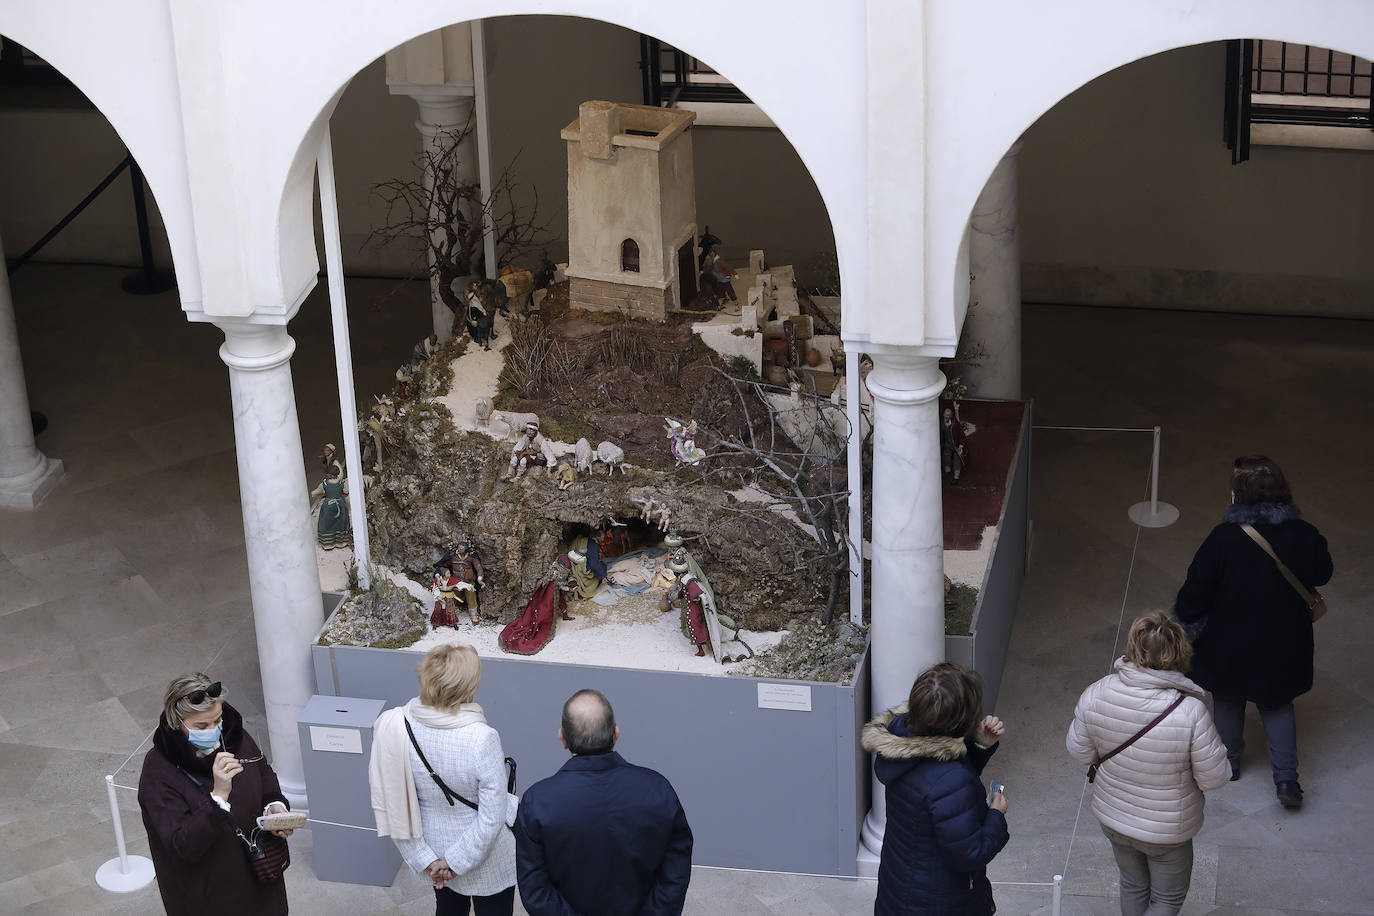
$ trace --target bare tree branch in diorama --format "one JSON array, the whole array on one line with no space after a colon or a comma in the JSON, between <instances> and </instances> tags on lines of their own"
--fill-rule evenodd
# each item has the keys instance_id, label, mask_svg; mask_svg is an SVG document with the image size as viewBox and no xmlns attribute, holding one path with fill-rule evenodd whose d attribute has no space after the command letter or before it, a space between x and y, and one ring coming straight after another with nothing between
<instances>
[{"instance_id":1,"label":"bare tree branch in diorama","mask_svg":"<svg viewBox=\"0 0 1374 916\"><path fill-rule=\"evenodd\" d=\"M520 202L526 195L514 176L515 156L495 178L486 196L479 182L464 180L461 147L474 130L471 118L461 129L441 132L416 160L421 178L395 178L375 185L371 193L384 204L384 224L373 230L365 244L383 247L400 242L417 246L427 262L427 272L436 280L441 301L458 317L465 316L465 305L453 287L454 281L484 274L485 228L490 222L500 268L515 258L540 248L547 236L547 226L540 221L537 189L529 188L527 205Z\"/></svg>"},{"instance_id":2,"label":"bare tree branch in diorama","mask_svg":"<svg viewBox=\"0 0 1374 916\"><path fill-rule=\"evenodd\" d=\"M801 399L793 406L779 407L769 399L769 387L760 382L740 379L715 366L715 371L730 384L744 419L744 435L722 435L707 426L697 438L707 451L705 477L737 478L743 487L756 489L763 497L756 502L719 507L732 514L757 518L773 526L798 528L798 521L810 529L810 540L785 539L780 542L792 544L794 570L821 568L829 574L829 587L822 622L831 623L843 580L849 571L850 547L847 530L849 492L843 465L833 455L843 456L847 435L835 429L828 414L839 414L828 400L813 393L798 393ZM794 442L781 419L790 413L797 421L786 425L804 441ZM756 432L755 413L750 410L751 401L762 407L759 425L767 428Z\"/></svg>"}]
</instances>

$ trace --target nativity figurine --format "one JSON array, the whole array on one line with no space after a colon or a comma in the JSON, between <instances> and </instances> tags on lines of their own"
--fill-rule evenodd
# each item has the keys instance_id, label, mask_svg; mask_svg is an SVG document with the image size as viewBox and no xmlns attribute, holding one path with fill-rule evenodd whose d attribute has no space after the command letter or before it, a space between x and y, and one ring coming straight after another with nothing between
<instances>
[{"instance_id":1,"label":"nativity figurine","mask_svg":"<svg viewBox=\"0 0 1374 916\"><path fill-rule=\"evenodd\" d=\"M693 419L686 425L672 418L665 417L665 432L670 441L670 449L677 466L688 465L695 465L707 456L706 452L696 446L697 422Z\"/></svg>"},{"instance_id":2,"label":"nativity figurine","mask_svg":"<svg viewBox=\"0 0 1374 916\"><path fill-rule=\"evenodd\" d=\"M351 522L347 496L347 484L337 464L328 464L325 478L311 495L320 499L317 526L317 539L320 547L329 550L350 546L352 542Z\"/></svg>"},{"instance_id":3,"label":"nativity figurine","mask_svg":"<svg viewBox=\"0 0 1374 916\"><path fill-rule=\"evenodd\" d=\"M540 433L538 419L526 422L523 433L516 441L513 447L506 478L519 477L524 475L527 467L545 467L555 465L556 461L551 445Z\"/></svg>"},{"instance_id":4,"label":"nativity figurine","mask_svg":"<svg viewBox=\"0 0 1374 916\"><path fill-rule=\"evenodd\" d=\"M967 455L967 438L961 422L956 416L953 408L947 407L942 410L940 429L940 452L943 472L952 476L953 482L958 482L964 469Z\"/></svg>"}]
</instances>

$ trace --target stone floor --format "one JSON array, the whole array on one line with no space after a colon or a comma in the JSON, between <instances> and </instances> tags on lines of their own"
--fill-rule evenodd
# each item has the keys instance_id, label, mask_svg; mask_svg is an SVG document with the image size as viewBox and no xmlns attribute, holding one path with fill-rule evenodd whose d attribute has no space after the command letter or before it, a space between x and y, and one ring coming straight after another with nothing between
<instances>
[{"instance_id":1,"label":"stone floor","mask_svg":"<svg viewBox=\"0 0 1374 916\"><path fill-rule=\"evenodd\" d=\"M1338 572L1327 594L1333 611L1319 629L1317 688L1299 702L1306 808L1288 813L1275 804L1256 720L1244 778L1210 797L1187 914L1374 913L1369 777L1374 774L1374 667L1366 663L1374 623L1354 610L1372 583L1357 558L1371 555L1370 490L1353 480L1367 457L1374 323L1028 306L1025 317L1026 386L1042 426L1164 427L1162 497L1182 509L1181 522L1164 530L1137 530L1124 513L1143 494L1150 438L1144 433L1038 431L1034 437L1033 552L1002 691L1008 735L988 774L1008 785L1013 840L992 867L1001 913L1049 913L1051 876L1065 874L1063 913L1115 913L1115 873L1106 843L1081 801L1082 773L1062 752L1063 733L1079 690L1109 669L1126 619L1147 608L1167 605L1195 547L1225 507L1228 461L1241 451L1264 450L1284 462L1306 514L1330 537ZM115 851L103 774L131 786L168 676L203 666L225 681L254 734L265 736L238 501L226 370L217 358L218 331L185 322L172 295L136 299L118 291L118 270L29 265L12 279L32 401L52 423L38 444L67 465L67 477L33 514L0 510L0 912L157 912L155 888L120 897L97 888L93 873ZM871 882L697 868L687 902L690 914L855 914L871 911ZM353 280L353 338L359 392L381 391L428 321L423 286ZM317 290L291 327L299 345L294 365L303 439L309 451L339 435L326 300ZM309 830L300 832L288 880L294 913L430 913L430 891L406 872L388 889L318 882L313 876ZM119 791L130 851L147 851L133 794ZM319 472L312 455L304 458L312 482Z\"/></svg>"}]
</instances>

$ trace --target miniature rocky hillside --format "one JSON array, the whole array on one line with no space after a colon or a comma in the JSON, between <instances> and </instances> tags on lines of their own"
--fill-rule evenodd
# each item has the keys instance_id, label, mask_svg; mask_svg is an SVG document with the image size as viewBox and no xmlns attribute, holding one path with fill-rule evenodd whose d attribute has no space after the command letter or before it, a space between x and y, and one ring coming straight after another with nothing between
<instances>
[{"instance_id":1,"label":"miniature rocky hillside","mask_svg":"<svg viewBox=\"0 0 1374 916\"><path fill-rule=\"evenodd\" d=\"M601 463L560 491L551 472L539 468L518 479L504 480L512 445L482 431L459 430L446 406L430 396L441 386L428 374L448 371L439 358L426 364L413 386L422 396L392 403L392 415L378 426L384 459L366 494L373 559L428 585L433 564L462 537L470 538L484 567L485 587L480 596L482 616L503 621L514 619L534 590L549 579L549 567L576 535L600 532L615 520L632 547L657 544L662 535L658 508L651 524L641 518L646 500L668 509L670 529L683 536L709 577L722 611L752 631L785 628L793 615L818 611L826 602L831 577L815 562L813 537L787 517L731 495L741 480L722 468L674 467L664 432L664 416L712 416L721 428L743 425L742 413L732 418L733 388L685 325L654 325L648 334L638 321L546 314L512 325L498 406L539 415L544 436L570 445L579 438L620 444L631 467L610 475Z\"/></svg>"}]
</instances>

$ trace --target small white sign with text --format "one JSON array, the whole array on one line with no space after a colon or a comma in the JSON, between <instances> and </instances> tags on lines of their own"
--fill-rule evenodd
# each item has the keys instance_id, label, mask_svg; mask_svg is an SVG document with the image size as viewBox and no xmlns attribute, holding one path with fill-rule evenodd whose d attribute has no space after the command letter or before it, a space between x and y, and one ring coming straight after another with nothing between
<instances>
[{"instance_id":1,"label":"small white sign with text","mask_svg":"<svg viewBox=\"0 0 1374 916\"><path fill-rule=\"evenodd\" d=\"M311 725L310 730L311 746L312 750L343 753L362 754L361 732L356 729L317 726Z\"/></svg>"},{"instance_id":2,"label":"small white sign with text","mask_svg":"<svg viewBox=\"0 0 1374 916\"><path fill-rule=\"evenodd\" d=\"M773 709L808 712L812 710L812 689L808 686L767 683L757 683L757 706L761 709Z\"/></svg>"}]
</instances>

